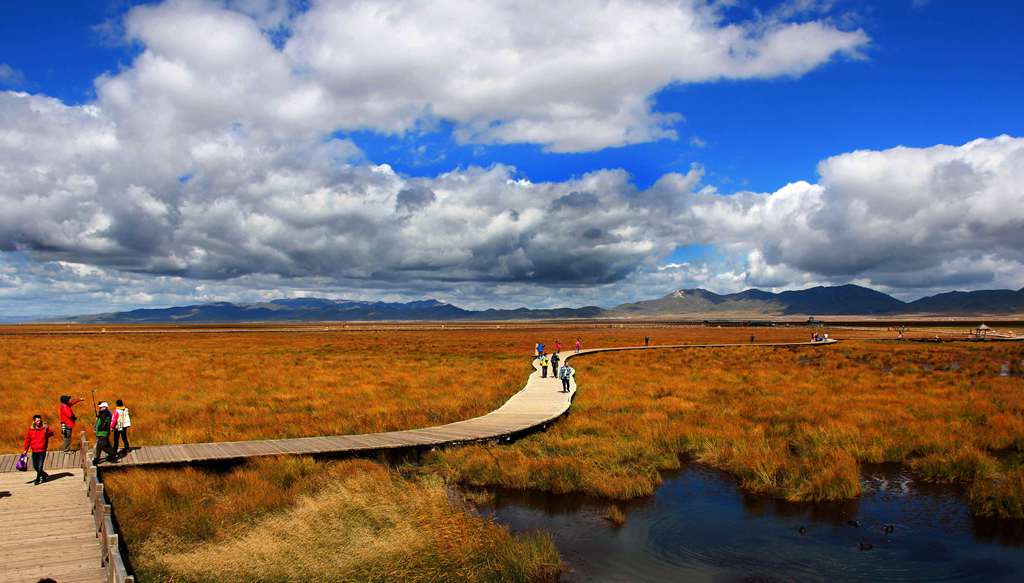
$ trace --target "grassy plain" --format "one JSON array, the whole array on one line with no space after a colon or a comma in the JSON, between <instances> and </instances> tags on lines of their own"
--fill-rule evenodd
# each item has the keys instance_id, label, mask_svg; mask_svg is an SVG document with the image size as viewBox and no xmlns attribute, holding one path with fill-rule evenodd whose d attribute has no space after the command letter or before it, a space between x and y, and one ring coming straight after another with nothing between
<instances>
[{"instance_id":1,"label":"grassy plain","mask_svg":"<svg viewBox=\"0 0 1024 583\"><path fill-rule=\"evenodd\" d=\"M317 462L306 458L261 459L220 474L188 468L131 470L110 473L106 478L107 490L114 502L139 581L195 582L216 581L228 582L387 581L429 582L464 581L523 582L556 580L561 561L549 536L538 533L514 536L491 520L465 511L459 500L450 498L448 488L437 478L407 479L379 464L366 461Z\"/></svg>"},{"instance_id":2,"label":"grassy plain","mask_svg":"<svg viewBox=\"0 0 1024 583\"><path fill-rule=\"evenodd\" d=\"M819 348L733 348L611 353L585 356L575 363L579 390L571 414L548 430L507 446L477 445L431 453L425 468L466 484L587 493L622 499L650 494L660 482L659 471L679 467L681 454L735 474L745 489L791 500L832 500L859 495L859 462L907 462L923 479L969 485L971 505L978 514L1024 517L1024 377L1024 344L980 343L933 344L853 341ZM1012 374L1000 376L1004 363Z\"/></svg>"},{"instance_id":3,"label":"grassy plain","mask_svg":"<svg viewBox=\"0 0 1024 583\"><path fill-rule=\"evenodd\" d=\"M6 396L0 414L0 452L17 451L32 415L40 412L56 428L58 396L62 394L85 397L86 402L76 406L80 429L92 426L91 390L99 400L123 399L133 412L132 445L144 445L363 433L424 427L474 417L492 410L521 388L530 371L529 356L537 340L552 346L558 338L567 350L577 336L588 346L640 344L646 334L658 343L747 340L750 331L693 327L622 328L597 325L558 327L494 325L487 327L425 329L413 327L342 328L306 327L267 331L229 332L213 328L191 333L171 327L140 333L138 328L79 328L76 334L0 334L0 393ZM760 340L804 340L808 333L798 328L755 331ZM28 328L30 332L60 332L51 328ZM0 331L23 331L23 327L1 327Z\"/></svg>"},{"instance_id":4,"label":"grassy plain","mask_svg":"<svg viewBox=\"0 0 1024 583\"><path fill-rule=\"evenodd\" d=\"M924 479L965 483L973 509L980 514L1024 517L1024 385L1020 376L999 376L1000 365L1011 362L1014 375L1024 366L1024 346L1009 344L929 344L864 341L896 336L891 330L830 330L833 337L856 339L835 346L793 349L750 347L596 354L576 361L580 391L571 414L546 431L507 445L475 445L432 453L406 475L366 461L324 462L294 458L256 460L225 472L184 468L119 470L105 478L138 574L152 581L306 581L312 564L324 580L430 580L534 581L551 579L559 569L558 554L545 535L513 536L488 520L467 512L445 483L591 493L621 499L650 494L660 481L660 470L678 467L681 454L729 471L749 490L801 501L846 498L859 494L858 463L894 460L909 463ZM574 327L518 326L451 328L301 329L181 333L178 329L59 335L0 335L0 392L12 396L0 417L6 451L16 451L31 413L53 409L60 393L86 394L95 387L99 399L124 398L133 409L135 445L384 431L443 423L487 413L520 388L530 370L528 357L536 340L569 348L578 335L586 347L639 344L649 335L653 344L747 342L752 333L759 342L807 340L806 328L753 329L647 326L580 325ZM625 519L618 507L609 506L608 519L614 525ZM84 426L92 421L87 404L78 408ZM911 335L933 337L932 329Z\"/></svg>"}]
</instances>

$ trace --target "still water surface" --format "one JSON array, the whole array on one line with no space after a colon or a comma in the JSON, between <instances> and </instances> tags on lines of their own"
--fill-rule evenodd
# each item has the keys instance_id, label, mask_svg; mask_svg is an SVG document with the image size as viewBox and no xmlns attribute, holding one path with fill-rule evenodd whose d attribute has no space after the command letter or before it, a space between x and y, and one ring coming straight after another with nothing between
<instances>
[{"instance_id":1,"label":"still water surface","mask_svg":"<svg viewBox=\"0 0 1024 583\"><path fill-rule=\"evenodd\" d=\"M582 497L499 491L493 506L485 510L515 531L543 529L552 533L559 550L571 569L562 581L628 582L655 581L1024 581L1024 521L990 521L972 519L958 489L917 483L902 468L891 466L867 467L862 478L864 493L859 501L819 504L787 503L741 493L728 475L700 466L690 466L669 477L649 499L623 505L627 523L615 528L604 518L609 502ZM892 525L892 533L885 533L885 525Z\"/></svg>"}]
</instances>

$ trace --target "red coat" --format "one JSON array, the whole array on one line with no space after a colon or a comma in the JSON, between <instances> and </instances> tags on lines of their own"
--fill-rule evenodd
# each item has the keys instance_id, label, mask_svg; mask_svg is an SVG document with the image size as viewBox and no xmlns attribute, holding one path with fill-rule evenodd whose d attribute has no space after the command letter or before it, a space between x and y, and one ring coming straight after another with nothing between
<instances>
[{"instance_id":1,"label":"red coat","mask_svg":"<svg viewBox=\"0 0 1024 583\"><path fill-rule=\"evenodd\" d=\"M75 422L75 416L71 407L83 400L81 399L70 399L68 404L61 403L60 408L60 421L66 426L73 429Z\"/></svg>"},{"instance_id":2,"label":"red coat","mask_svg":"<svg viewBox=\"0 0 1024 583\"><path fill-rule=\"evenodd\" d=\"M29 428L26 434L23 449L26 450L30 449L34 453L46 452L48 447L48 441L55 433L47 427L34 428L34 426Z\"/></svg>"}]
</instances>

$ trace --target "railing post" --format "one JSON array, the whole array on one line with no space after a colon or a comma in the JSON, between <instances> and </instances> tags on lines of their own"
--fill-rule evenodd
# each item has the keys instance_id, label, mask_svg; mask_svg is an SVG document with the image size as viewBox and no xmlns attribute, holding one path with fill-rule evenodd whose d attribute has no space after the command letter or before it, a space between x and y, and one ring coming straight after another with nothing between
<instances>
[{"instance_id":1,"label":"railing post","mask_svg":"<svg viewBox=\"0 0 1024 583\"><path fill-rule=\"evenodd\" d=\"M97 532L101 531L103 518L104 485L97 479L93 496L93 512L96 523Z\"/></svg>"},{"instance_id":2,"label":"railing post","mask_svg":"<svg viewBox=\"0 0 1024 583\"><path fill-rule=\"evenodd\" d=\"M89 466L89 458L87 450L88 448L88 444L86 436L86 432L84 430L80 432L80 447L79 451L80 459L80 463L83 470L87 470Z\"/></svg>"}]
</instances>

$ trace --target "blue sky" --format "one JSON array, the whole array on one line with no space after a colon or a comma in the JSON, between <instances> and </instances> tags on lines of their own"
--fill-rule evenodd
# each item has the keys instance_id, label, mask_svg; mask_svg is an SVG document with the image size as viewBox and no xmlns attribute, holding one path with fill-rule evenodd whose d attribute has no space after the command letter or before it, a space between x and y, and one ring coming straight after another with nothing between
<instances>
[{"instance_id":1,"label":"blue sky","mask_svg":"<svg viewBox=\"0 0 1024 583\"><path fill-rule=\"evenodd\" d=\"M138 150L172 152L187 141L163 128L158 146L114 89L130 86L144 108L149 53L188 70L195 55L161 35L177 23L240 16L250 20L292 68L292 83L316 76L317 91L342 101L329 113L300 123L242 110L226 122L214 119L226 106L181 98L168 106L168 115L195 134L208 131L275 134L273 147L310 153L310 131L352 170L339 179L337 167L308 169L327 181L319 187L350 192L374 164L388 164L397 191L424 193L408 211L424 212L449 199L437 194L454 180L477 196L488 178L462 176L477 168L514 167L506 178L551 185L540 197L558 198L591 187L603 204L659 199L636 213L636 223L581 226L579 232L606 233L610 238L574 259L586 269L549 272L531 248L515 249L524 233L479 243L481 249L506 249L489 260L501 269L481 268L472 260L436 255L380 267L311 257L301 249L287 251L288 257L254 259L255 250L207 262L232 244L210 243L211 232L183 232L182 222L172 224L160 250L137 236L149 226L105 227L106 243L69 236L66 231L117 219L123 193L98 193L102 219L66 219L62 237L0 229L1 266L11 275L0 305L13 312L100 308L209 299L254 299L288 294L410 299L428 294L471 305L606 303L658 295L678 285L703 285L723 292L756 286L779 289L857 281L909 298L951 287L1020 286L1024 281L1014 232L1022 210L1007 207L994 225L985 208L1017 202L1021 190L996 177L963 191L983 193L970 206L974 243L914 238L907 253L883 249L847 256L869 234L848 220L859 203L872 211L862 222L882 230L891 213L880 201L887 196L857 183L858 172L900 176L899 164L933 165L928 184L896 184L893 198L923 196L917 204L955 207L957 192L921 192L950 183L934 179L965 165L975 173L952 181L959 185L991 175L990 160L1001 160L1013 176L1019 143L987 143L970 151L961 148L974 140L1024 136L1021 22L1024 3L1006 0L973 2L904 0L681 3L683 16L714 10L705 31L710 36L738 26L750 37L742 50L769 54L768 32L811 24L819 27L820 52L795 58L785 46L759 64L731 63L728 57L674 68L673 62L700 60L686 53L635 61L616 73L627 77L650 62L643 92L598 77L573 79L572 90L600 96L570 100L587 113L559 118L567 86L493 74L486 82L559 97L482 105L464 94L416 98L426 87L400 88L401 76L378 75L381 67L323 63L315 32L333 23L326 5L260 2L148 2L152 10L138 11L129 2L7 2L0 20L0 90L57 100L62 107L97 106L122 144L140 139ZM166 171L198 178L176 186L137 177L112 182L119 190L139 187L176 217L189 197L211 197L223 184L193 153ZM843 256L821 257L784 239L785 222L824 228L835 246L847 246ZM789 196L811 219L766 215L758 205ZM562 61L580 57L581 66L594 66L589 52L605 33L595 27L591 41L560 48ZM571 128L599 124L627 106L629 115L601 141ZM949 218L903 208L905 221L921 221L919 229L953 231ZM44 185L9 187L0 197L21 202L50 195ZM724 201L734 205L724 223L710 224L710 210ZM374 59L382 51L354 43L335 49ZM70 283L98 282L61 308ZM39 205L22 211L42 225L54 206ZM479 23L529 37L492 14ZM435 64L410 58L396 70L420 71ZM689 176L679 191L661 188L668 176ZM65 274L68 264L96 268L91 276ZM616 182L587 177L617 170L628 176ZM389 67L409 54L400 46L382 62ZM369 87L350 104L349 88L365 80ZM320 24L303 22L304 13L324 9ZM779 194L788 183L807 183L799 194ZM915 151L912 162L891 150L899 145ZM373 100L401 103L381 114ZM828 176L819 175L819 163L834 157ZM648 102L647 108L629 105L636 91ZM621 233L658 232L642 242ZM458 88L477 80L471 73L453 81ZM159 110L167 101L155 94L147 103ZM862 149L878 153L866 161L852 154ZM302 192L265 193L273 201ZM572 245L578 237L544 243L553 246ZM98 93L100 75L116 80ZM466 58L467 71L489 63ZM14 118L0 109L0 130ZM779 224L751 227L756 217ZM495 212L490 198L480 216ZM643 12L626 1L626 14ZM225 76L238 64L224 60ZM267 143L246 145L265 153ZM131 288L122 296L109 287Z\"/></svg>"}]
</instances>

